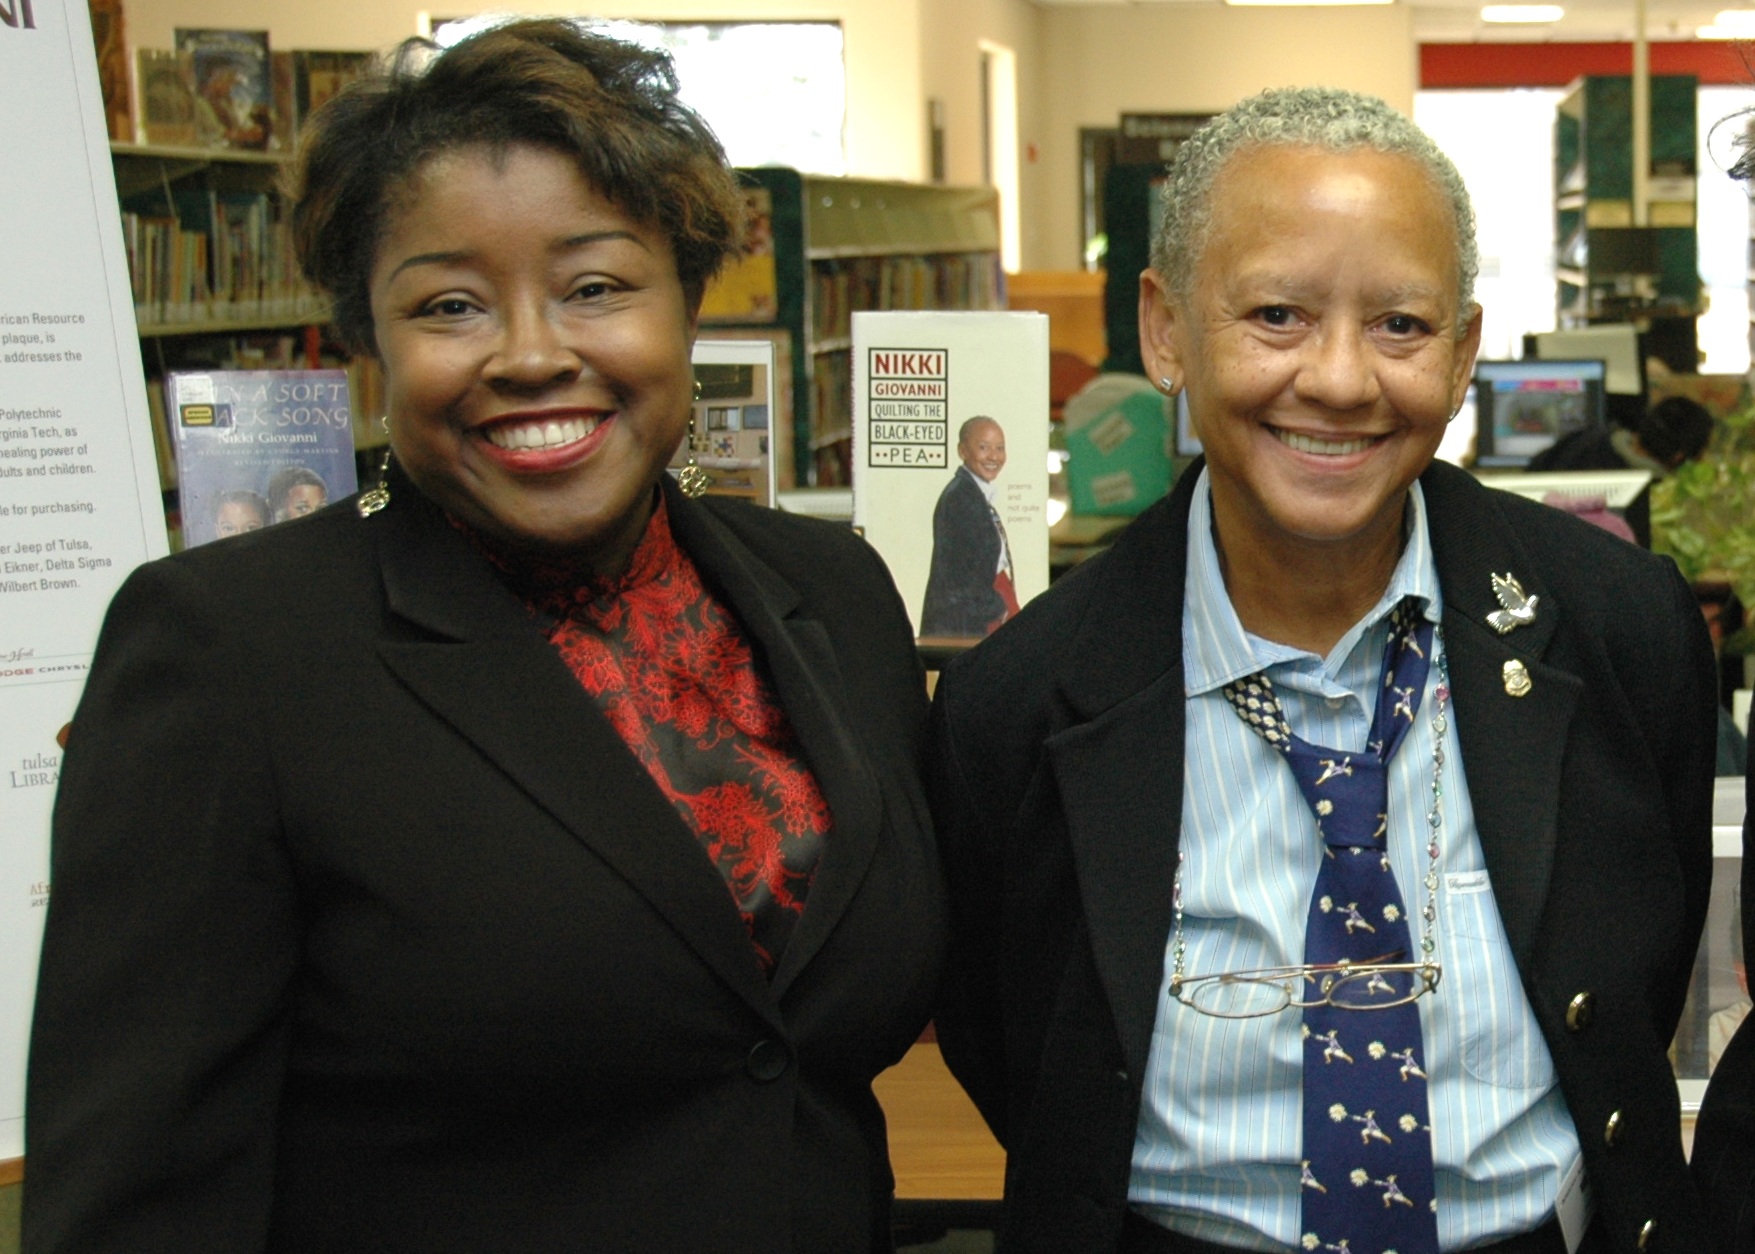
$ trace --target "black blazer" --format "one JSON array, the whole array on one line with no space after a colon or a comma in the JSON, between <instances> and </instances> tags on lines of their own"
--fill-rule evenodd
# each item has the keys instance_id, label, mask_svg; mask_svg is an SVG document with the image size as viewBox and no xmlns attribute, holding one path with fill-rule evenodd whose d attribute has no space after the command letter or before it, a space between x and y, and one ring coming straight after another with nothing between
<instances>
[{"instance_id":1,"label":"black blazer","mask_svg":"<svg viewBox=\"0 0 1755 1254\"><path fill-rule=\"evenodd\" d=\"M936 501L933 520L933 544L928 583L923 599L920 631L923 636L981 636L1005 612L1005 602L994 586L1002 547L992 510L973 473L961 465Z\"/></svg>"},{"instance_id":2,"label":"black blazer","mask_svg":"<svg viewBox=\"0 0 1755 1254\"><path fill-rule=\"evenodd\" d=\"M310 518L143 566L116 595L75 720L54 817L53 881L30 1057L24 1249L34 1254L650 1251L887 1251L890 1176L883 1119L869 1081L906 1051L926 1020L942 954L942 892L917 770L926 701L907 616L877 555L844 528L735 504L668 498L676 536L739 620L778 692L835 817L807 905L769 983L719 872L485 559L404 481L387 511L362 521L348 502Z\"/></svg>"},{"instance_id":3,"label":"black blazer","mask_svg":"<svg viewBox=\"0 0 1755 1254\"><path fill-rule=\"evenodd\" d=\"M1744 1020L1715 1068L1698 1118L1691 1165L1707 1204L1714 1238L1713 1248L1723 1254L1755 1254L1755 1014ZM1752 752L1746 784L1746 809L1741 883L1742 921L1745 962L1755 951L1755 803L1755 756Z\"/></svg>"},{"instance_id":4,"label":"black blazer","mask_svg":"<svg viewBox=\"0 0 1755 1254\"><path fill-rule=\"evenodd\" d=\"M1634 1251L1643 1224L1656 1220L1649 1251L1701 1251L1704 1222L1680 1147L1678 1093L1665 1052L1681 1010L1708 896L1715 722L1713 663L1700 613L1674 566L1556 510L1483 489L1465 474L1440 463L1422 478L1439 572L1457 732L1495 899L1582 1143L1599 1217L1588 1248ZM1182 806L1184 713L1181 628L1192 469L1169 497L1140 516L1108 553L1086 564L944 672L936 693L930 782L952 894L953 957L938 1029L946 1057L1008 1150L1006 1249L1063 1253L1116 1248L1154 1017L1163 988ZM1540 599L1535 623L1501 637L1488 626L1491 573L1509 571ZM1501 666L1514 657L1526 664L1534 690L1520 699L1506 693ZM1595 1009L1588 1021L1567 1009L1583 993ZM1617 1110L1619 1135L1611 1149L1605 1129Z\"/></svg>"}]
</instances>

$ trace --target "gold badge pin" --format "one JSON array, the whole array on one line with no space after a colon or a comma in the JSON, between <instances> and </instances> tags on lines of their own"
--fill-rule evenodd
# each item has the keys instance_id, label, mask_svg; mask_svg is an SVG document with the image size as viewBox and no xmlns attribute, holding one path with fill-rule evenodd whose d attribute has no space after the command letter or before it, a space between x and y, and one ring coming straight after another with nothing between
<instances>
[{"instance_id":1,"label":"gold badge pin","mask_svg":"<svg viewBox=\"0 0 1755 1254\"><path fill-rule=\"evenodd\" d=\"M1531 678L1523 662L1515 658L1504 663L1502 670L1505 691L1512 697L1519 698L1525 696L1531 691L1533 686Z\"/></svg>"}]
</instances>

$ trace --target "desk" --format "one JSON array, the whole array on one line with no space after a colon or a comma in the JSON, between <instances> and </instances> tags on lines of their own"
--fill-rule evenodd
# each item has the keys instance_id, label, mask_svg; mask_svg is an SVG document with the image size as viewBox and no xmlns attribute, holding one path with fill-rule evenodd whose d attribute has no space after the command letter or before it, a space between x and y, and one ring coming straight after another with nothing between
<instances>
[{"instance_id":1,"label":"desk","mask_svg":"<svg viewBox=\"0 0 1755 1254\"><path fill-rule=\"evenodd\" d=\"M1003 1195L1005 1155L974 1107L945 1066L937 1042L917 1042L901 1062L876 1078L873 1088L885 1112L897 1199L997 1201Z\"/></svg>"}]
</instances>

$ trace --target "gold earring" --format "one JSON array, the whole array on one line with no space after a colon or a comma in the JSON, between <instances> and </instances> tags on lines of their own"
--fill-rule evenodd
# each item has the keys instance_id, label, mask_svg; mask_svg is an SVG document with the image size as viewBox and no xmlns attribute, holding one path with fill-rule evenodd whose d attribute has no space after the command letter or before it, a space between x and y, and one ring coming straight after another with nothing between
<instances>
[{"instance_id":1,"label":"gold earring","mask_svg":"<svg viewBox=\"0 0 1755 1254\"><path fill-rule=\"evenodd\" d=\"M711 485L711 476L696 462L697 434L695 409L691 405L687 437L688 458L686 464L677 474L678 487L684 496L693 499L705 494ZM698 399L700 388L698 380L694 388Z\"/></svg>"},{"instance_id":2,"label":"gold earring","mask_svg":"<svg viewBox=\"0 0 1755 1254\"><path fill-rule=\"evenodd\" d=\"M391 463L392 449L386 444L378 473L378 481L375 486L362 492L357 499L356 508L361 518L368 518L388 506L391 499L391 493L387 483L387 474ZM389 420L387 415L380 419L385 431L389 433Z\"/></svg>"}]
</instances>

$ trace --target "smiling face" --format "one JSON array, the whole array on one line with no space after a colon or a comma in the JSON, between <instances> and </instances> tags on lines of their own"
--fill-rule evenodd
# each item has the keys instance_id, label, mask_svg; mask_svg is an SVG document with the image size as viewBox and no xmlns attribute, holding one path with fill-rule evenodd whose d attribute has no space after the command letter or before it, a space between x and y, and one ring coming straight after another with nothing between
<instances>
[{"instance_id":1,"label":"smiling face","mask_svg":"<svg viewBox=\"0 0 1755 1254\"><path fill-rule=\"evenodd\" d=\"M651 516L654 484L686 429L692 385L690 361L696 306L683 293L668 240L655 227L632 220L596 192L567 157L543 148L516 145L497 155L485 147L448 151L426 162L401 188L373 262L370 289L374 333L385 375L391 442L399 463L426 494L469 526L523 549L571 552L604 574L622 569Z\"/></svg>"},{"instance_id":2,"label":"smiling face","mask_svg":"<svg viewBox=\"0 0 1755 1254\"><path fill-rule=\"evenodd\" d=\"M998 423L989 418L971 424L958 445L959 456L964 466L984 482L993 482L1004 468L1006 461L1005 436Z\"/></svg>"},{"instance_id":3,"label":"smiling face","mask_svg":"<svg viewBox=\"0 0 1755 1254\"><path fill-rule=\"evenodd\" d=\"M1141 339L1151 374L1185 384L1192 418L1205 450L1216 525L1226 560L1247 560L1253 553L1348 561L1399 551L1402 510L1408 486L1428 465L1467 388L1480 335L1480 313L1470 308L1465 333L1458 337L1458 265L1450 209L1419 165L1407 157L1362 149L1338 154L1305 147L1270 146L1248 149L1233 158L1214 183L1211 231L1186 298L1170 293L1153 271L1142 277Z\"/></svg>"}]
</instances>

